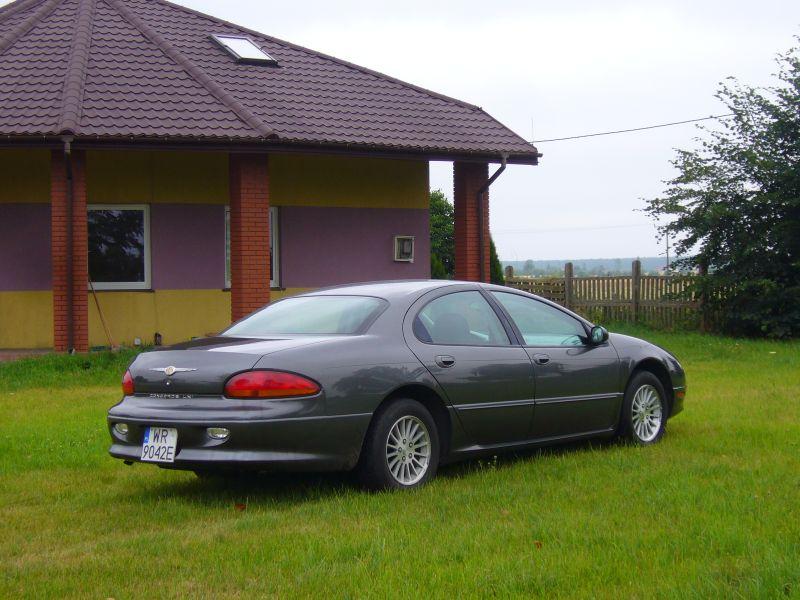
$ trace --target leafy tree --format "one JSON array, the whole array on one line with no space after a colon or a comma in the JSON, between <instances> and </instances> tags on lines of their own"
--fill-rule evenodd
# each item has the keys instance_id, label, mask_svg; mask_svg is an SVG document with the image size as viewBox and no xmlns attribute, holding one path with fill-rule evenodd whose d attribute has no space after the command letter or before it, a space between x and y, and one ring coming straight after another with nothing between
<instances>
[{"instance_id":1,"label":"leafy tree","mask_svg":"<svg viewBox=\"0 0 800 600\"><path fill-rule=\"evenodd\" d=\"M498 257L493 239L490 238L490 251L489 255L490 265L490 282L496 284L502 285L505 283L505 279L502 265Z\"/></svg>"},{"instance_id":2,"label":"leafy tree","mask_svg":"<svg viewBox=\"0 0 800 600\"><path fill-rule=\"evenodd\" d=\"M455 271L454 213L454 208L441 189L430 191L430 226L431 248L431 276L435 279L452 279Z\"/></svg>"},{"instance_id":3,"label":"leafy tree","mask_svg":"<svg viewBox=\"0 0 800 600\"><path fill-rule=\"evenodd\" d=\"M534 261L530 259L529 259L525 261L523 268L523 274L528 275L533 275L534 273L535 268Z\"/></svg>"},{"instance_id":4,"label":"leafy tree","mask_svg":"<svg viewBox=\"0 0 800 600\"><path fill-rule=\"evenodd\" d=\"M449 274L448 274L440 258L435 254L431 252L431 279L449 279L453 277Z\"/></svg>"},{"instance_id":5,"label":"leafy tree","mask_svg":"<svg viewBox=\"0 0 800 600\"><path fill-rule=\"evenodd\" d=\"M720 324L726 332L738 335L763 335L771 337L787 337L800 335L800 47L778 57L777 85L765 89L746 86L731 78L721 85L717 95L733 116L722 120L718 129L702 128L704 134L696 150L679 150L673 164L680 173L668 183L662 197L648 200L645 211L654 218L668 221L660 227L661 235L676 235L675 248L679 257L675 266L679 269L696 268L700 272L692 291L706 295L709 307L721 318Z\"/></svg>"}]
</instances>

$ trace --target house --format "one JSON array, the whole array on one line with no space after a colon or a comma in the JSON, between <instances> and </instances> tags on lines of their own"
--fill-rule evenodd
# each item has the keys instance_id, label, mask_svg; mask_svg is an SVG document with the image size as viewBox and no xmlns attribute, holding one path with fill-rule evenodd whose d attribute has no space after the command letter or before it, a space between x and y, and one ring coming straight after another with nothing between
<instances>
[{"instance_id":1,"label":"house","mask_svg":"<svg viewBox=\"0 0 800 600\"><path fill-rule=\"evenodd\" d=\"M19 0L0 9L0 348L47 348L82 351L114 342L176 342L220 329L271 300L321 286L364 280L429 277L428 163L434 160L454 161L457 277L471 281L488 278L488 183L490 163L537 164L538 150L479 108L344 61L160 0Z\"/></svg>"}]
</instances>

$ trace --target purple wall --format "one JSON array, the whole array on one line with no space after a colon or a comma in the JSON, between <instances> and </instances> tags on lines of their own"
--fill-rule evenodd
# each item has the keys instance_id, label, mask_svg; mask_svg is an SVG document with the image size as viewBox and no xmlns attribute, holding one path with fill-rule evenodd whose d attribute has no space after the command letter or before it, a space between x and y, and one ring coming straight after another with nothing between
<instances>
[{"instance_id":1,"label":"purple wall","mask_svg":"<svg viewBox=\"0 0 800 600\"><path fill-rule=\"evenodd\" d=\"M315 287L361 281L429 277L429 215L426 209L306 207L281 207L279 211L281 278L282 287ZM225 258L224 206L215 205L183 204L152 204L150 210L151 276L153 289L220 289L224 288ZM5 204L0 204L0 291L51 290L50 209L48 204ZM411 264L393 261L393 235L416 235L415 262Z\"/></svg>"},{"instance_id":2,"label":"purple wall","mask_svg":"<svg viewBox=\"0 0 800 600\"><path fill-rule=\"evenodd\" d=\"M280 237L281 286L286 287L316 287L362 281L430 277L429 210L422 209L308 207L281 207L279 211ZM393 239L394 235L415 235L415 259L413 263L395 262L393 258Z\"/></svg>"},{"instance_id":3,"label":"purple wall","mask_svg":"<svg viewBox=\"0 0 800 600\"><path fill-rule=\"evenodd\" d=\"M0 203L0 291L30 291L51 289L52 278L50 241L51 237L50 208L49 204L31 203Z\"/></svg>"},{"instance_id":4,"label":"purple wall","mask_svg":"<svg viewBox=\"0 0 800 600\"><path fill-rule=\"evenodd\" d=\"M152 204L150 210L151 278L152 289L222 289L225 285L225 226L224 207L217 205L183 204Z\"/></svg>"}]
</instances>

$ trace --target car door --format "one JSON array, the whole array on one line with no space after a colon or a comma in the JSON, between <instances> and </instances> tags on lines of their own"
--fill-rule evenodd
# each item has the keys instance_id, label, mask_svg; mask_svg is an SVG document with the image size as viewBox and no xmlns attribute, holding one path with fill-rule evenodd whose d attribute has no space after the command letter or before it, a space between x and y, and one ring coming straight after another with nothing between
<instances>
[{"instance_id":1,"label":"car door","mask_svg":"<svg viewBox=\"0 0 800 600\"><path fill-rule=\"evenodd\" d=\"M505 311L533 364L536 390L535 405L531 438L539 439L602 431L613 428L617 423L622 395L619 386L619 357L610 342L595 345L590 343L587 330L583 323L563 309L526 295L502 291L492 291L491 295Z\"/></svg>"},{"instance_id":2,"label":"car door","mask_svg":"<svg viewBox=\"0 0 800 600\"><path fill-rule=\"evenodd\" d=\"M530 360L525 350L511 341L513 334L489 302L475 286L452 286L425 295L412 306L406 317L405 336L410 348L430 372L447 395L466 433L476 444L484 446L517 442L528 438L533 412L533 372Z\"/></svg>"}]
</instances>

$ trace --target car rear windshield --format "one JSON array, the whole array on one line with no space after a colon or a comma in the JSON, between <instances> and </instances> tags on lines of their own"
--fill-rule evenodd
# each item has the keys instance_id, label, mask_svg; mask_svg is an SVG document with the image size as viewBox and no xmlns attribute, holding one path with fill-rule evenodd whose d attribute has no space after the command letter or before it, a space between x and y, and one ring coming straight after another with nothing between
<instances>
[{"instance_id":1,"label":"car rear windshield","mask_svg":"<svg viewBox=\"0 0 800 600\"><path fill-rule=\"evenodd\" d=\"M362 296L310 296L285 299L270 305L237 323L222 333L228 336L262 336L288 334L355 334L363 331L384 307L386 302L378 298Z\"/></svg>"}]
</instances>

